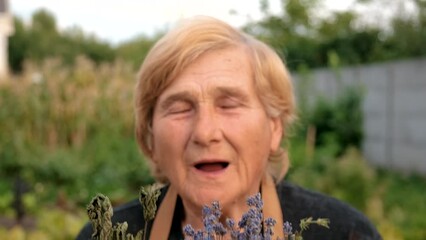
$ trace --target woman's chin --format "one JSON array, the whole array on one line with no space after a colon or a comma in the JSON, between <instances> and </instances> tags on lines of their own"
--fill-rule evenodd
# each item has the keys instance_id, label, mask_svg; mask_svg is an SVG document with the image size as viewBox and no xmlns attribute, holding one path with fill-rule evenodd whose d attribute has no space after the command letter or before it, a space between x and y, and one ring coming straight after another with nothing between
<instances>
[{"instance_id":1,"label":"woman's chin","mask_svg":"<svg viewBox=\"0 0 426 240\"><path fill-rule=\"evenodd\" d=\"M217 201L222 205L224 203L229 201L230 195L225 193L227 193L227 191L223 191L211 189L201 189L199 190L194 192L194 194L191 194L191 198L192 198L194 203L200 207L207 205L211 205L212 202Z\"/></svg>"},{"instance_id":2,"label":"woman's chin","mask_svg":"<svg viewBox=\"0 0 426 240\"><path fill-rule=\"evenodd\" d=\"M202 192L198 192L200 193L194 196L193 196L196 201L196 205L200 207L206 206L211 206L212 203L217 201L218 202L219 202L221 207L223 207L226 205L231 204L231 202L235 201L236 197L226 191L204 191Z\"/></svg>"}]
</instances>

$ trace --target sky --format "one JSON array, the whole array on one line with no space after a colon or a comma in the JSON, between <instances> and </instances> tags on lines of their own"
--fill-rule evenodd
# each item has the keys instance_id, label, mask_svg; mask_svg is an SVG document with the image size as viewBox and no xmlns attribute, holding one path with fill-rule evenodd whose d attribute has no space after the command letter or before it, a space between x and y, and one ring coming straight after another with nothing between
<instances>
[{"instance_id":1,"label":"sky","mask_svg":"<svg viewBox=\"0 0 426 240\"><path fill-rule=\"evenodd\" d=\"M15 15L21 17L24 21L28 22L35 11L41 8L45 8L55 16L56 22L59 28L63 29L75 26L81 27L85 32L94 34L101 39L108 41L114 44L133 38L139 35L144 34L149 36L171 27L180 19L198 15L209 15L223 20L236 27L240 27L249 20L257 20L261 18L261 14L259 8L259 0L154 0L119 0L115 1L109 0L9 0L9 9ZM353 0L324 0L327 8L333 10L343 10L348 8ZM269 0L270 4L272 10L280 8L279 0Z\"/></svg>"}]
</instances>

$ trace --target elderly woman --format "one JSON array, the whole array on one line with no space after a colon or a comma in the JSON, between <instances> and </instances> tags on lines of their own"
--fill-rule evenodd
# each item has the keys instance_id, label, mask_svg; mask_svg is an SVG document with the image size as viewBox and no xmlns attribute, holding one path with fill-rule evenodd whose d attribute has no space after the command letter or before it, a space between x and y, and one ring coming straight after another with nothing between
<instances>
[{"instance_id":1,"label":"elderly woman","mask_svg":"<svg viewBox=\"0 0 426 240\"><path fill-rule=\"evenodd\" d=\"M247 210L246 199L260 191L264 204L263 214L276 220L275 236L283 236L282 224L284 220L296 225L300 219L311 216L329 218L331 222L331 229L314 228L305 235L305 239L380 239L379 234L364 216L344 203L281 181L289 166L286 150L281 147L281 142L286 134L286 130L295 118L295 104L291 81L287 70L279 57L270 47L218 20L206 17L200 17L186 21L160 39L148 54L141 68L136 90L136 132L138 143L151 164L153 176L159 181L166 184L157 203L159 207L153 223L149 225L150 239L183 239L182 227L190 223L195 229L202 228L202 207L214 201L220 202L224 218L240 219ZM144 228L143 209L136 200L115 210L113 221L118 222L128 221L130 233L134 233ZM85 226L78 239L90 239L90 226Z\"/></svg>"}]
</instances>

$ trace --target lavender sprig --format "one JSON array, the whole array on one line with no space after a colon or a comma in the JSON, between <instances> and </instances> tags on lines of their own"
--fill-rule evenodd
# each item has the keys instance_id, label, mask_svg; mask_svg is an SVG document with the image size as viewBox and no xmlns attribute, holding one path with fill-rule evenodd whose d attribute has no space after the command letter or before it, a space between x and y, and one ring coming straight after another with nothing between
<instances>
[{"instance_id":1,"label":"lavender sprig","mask_svg":"<svg viewBox=\"0 0 426 240\"><path fill-rule=\"evenodd\" d=\"M289 235L293 234L292 229L292 224L287 221L283 224L284 235L285 233L285 235Z\"/></svg>"},{"instance_id":2,"label":"lavender sprig","mask_svg":"<svg viewBox=\"0 0 426 240\"><path fill-rule=\"evenodd\" d=\"M273 227L276 225L276 220L275 220L272 218L267 218L265 221L265 227L266 227L264 235L264 240L271 240L273 235L274 235Z\"/></svg>"}]
</instances>

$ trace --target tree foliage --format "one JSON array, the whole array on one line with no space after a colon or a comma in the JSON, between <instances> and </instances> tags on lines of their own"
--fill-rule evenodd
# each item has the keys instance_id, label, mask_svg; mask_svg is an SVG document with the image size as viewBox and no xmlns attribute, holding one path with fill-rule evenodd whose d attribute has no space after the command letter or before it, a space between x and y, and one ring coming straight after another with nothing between
<instances>
[{"instance_id":1,"label":"tree foliage","mask_svg":"<svg viewBox=\"0 0 426 240\"><path fill-rule=\"evenodd\" d=\"M290 69L294 70L302 66L310 68L326 67L328 63L330 54L337 54L343 65L359 64L404 58L426 56L426 0L397 0L390 2L386 0L357 0L350 9L342 11L329 11L324 6L324 0L280 0L281 5L279 13L270 8L269 0L260 0L260 9L263 16L261 20L249 22L242 28L247 32L256 36L274 47L279 54L286 60ZM74 27L63 30L58 29L54 15L42 9L34 13L29 25L24 24L23 20L14 17L15 33L10 39L9 50L9 61L13 72L21 72L24 61L29 60L38 63L49 57L60 57L66 64L73 64L76 56L85 55L96 63L111 62L118 58L132 63L134 68L138 67L155 41L163 34L161 33L151 36L141 35L115 46L99 39L95 36L85 33L80 27ZM366 9L378 9L373 15L365 10L360 11L356 7L362 7ZM392 14L386 17L380 16L382 10ZM373 21L376 18L380 20Z\"/></svg>"},{"instance_id":2,"label":"tree foliage","mask_svg":"<svg viewBox=\"0 0 426 240\"><path fill-rule=\"evenodd\" d=\"M60 57L64 63L73 64L77 56L84 55L97 63L106 62L112 62L115 58L115 51L111 45L98 39L94 36L86 34L81 29L77 27L60 31L58 30L54 16L48 11L41 9L34 13L29 25L25 25L21 19L15 16L14 20L15 34L10 38L9 51L9 60L11 68L14 72L21 72L24 64L25 60L29 60L40 65L46 59L54 57Z\"/></svg>"},{"instance_id":3,"label":"tree foliage","mask_svg":"<svg viewBox=\"0 0 426 240\"><path fill-rule=\"evenodd\" d=\"M385 18L386 22L370 21L376 17L367 15L352 8L345 11L327 12L323 5L323 0L308 1L288 0L281 0L281 12L272 14L270 9L268 0L261 0L261 9L263 17L260 21L252 22L244 26L245 30L270 44L286 59L290 69L298 69L301 65L313 68L327 66L330 53L334 53L338 55L343 65L351 65L411 57L425 56L426 34L426 2L421 0L402 1L398 0L392 2L379 0L357 1L352 7L361 6L365 8L373 6L377 9L386 9L392 13L391 17ZM413 10L399 11L406 3L411 3Z\"/></svg>"},{"instance_id":4,"label":"tree foliage","mask_svg":"<svg viewBox=\"0 0 426 240\"><path fill-rule=\"evenodd\" d=\"M134 39L125 42L120 45L116 48L116 53L118 57L127 61L131 63L135 69L136 68L139 67L151 47L155 42L160 37L162 33L158 33L156 36L152 37L142 35Z\"/></svg>"}]
</instances>

